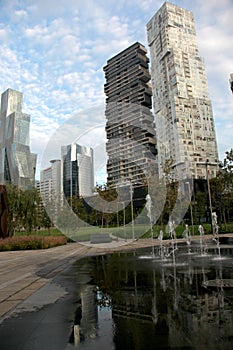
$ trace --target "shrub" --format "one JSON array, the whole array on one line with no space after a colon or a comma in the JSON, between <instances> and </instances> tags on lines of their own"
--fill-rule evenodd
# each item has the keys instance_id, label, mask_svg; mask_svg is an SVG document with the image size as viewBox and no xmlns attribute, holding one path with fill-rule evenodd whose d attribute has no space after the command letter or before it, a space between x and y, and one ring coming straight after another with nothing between
<instances>
[{"instance_id":1,"label":"shrub","mask_svg":"<svg viewBox=\"0 0 233 350\"><path fill-rule=\"evenodd\" d=\"M45 249L58 246L63 245L67 243L67 240L65 236L44 236L32 235L30 236L23 236L13 237L2 239L0 241L0 251L21 250L43 249Z\"/></svg>"}]
</instances>

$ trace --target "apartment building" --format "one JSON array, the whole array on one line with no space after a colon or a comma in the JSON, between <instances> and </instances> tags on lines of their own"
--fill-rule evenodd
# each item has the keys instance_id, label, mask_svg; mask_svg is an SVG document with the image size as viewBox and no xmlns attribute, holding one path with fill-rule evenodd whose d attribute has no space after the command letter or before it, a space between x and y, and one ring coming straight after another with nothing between
<instances>
[{"instance_id":1,"label":"apartment building","mask_svg":"<svg viewBox=\"0 0 233 350\"><path fill-rule=\"evenodd\" d=\"M175 176L193 177L195 179L206 179L208 173L210 177L216 176L218 157L214 121L211 102L209 96L204 62L199 52L193 14L188 11L166 1L147 24L148 42L150 48L151 74L153 101L157 134L159 173L163 175L167 159L172 160L171 172Z\"/></svg>"},{"instance_id":2,"label":"apartment building","mask_svg":"<svg viewBox=\"0 0 233 350\"><path fill-rule=\"evenodd\" d=\"M107 181L110 186L116 187L128 181L132 183L139 183L145 180L151 172L156 172L155 158L156 154L156 141L154 119L151 110L152 105L151 98L152 92L149 84L150 76L148 66L149 61L145 47L137 42L132 45L109 60L104 68L106 83L104 88L106 96L106 127L107 141L106 148L108 160L107 163Z\"/></svg>"}]
</instances>

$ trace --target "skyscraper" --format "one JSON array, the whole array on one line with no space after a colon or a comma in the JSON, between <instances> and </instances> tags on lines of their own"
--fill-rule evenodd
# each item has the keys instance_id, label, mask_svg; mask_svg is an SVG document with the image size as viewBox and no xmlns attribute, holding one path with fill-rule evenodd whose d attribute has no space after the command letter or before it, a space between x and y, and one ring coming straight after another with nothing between
<instances>
[{"instance_id":1,"label":"skyscraper","mask_svg":"<svg viewBox=\"0 0 233 350\"><path fill-rule=\"evenodd\" d=\"M94 183L94 174L93 153L93 149L89 147L79 145L75 143L66 146L62 146L61 150L62 156L62 174L63 190L65 197L72 197L76 195L84 197L93 195Z\"/></svg>"},{"instance_id":2,"label":"skyscraper","mask_svg":"<svg viewBox=\"0 0 233 350\"><path fill-rule=\"evenodd\" d=\"M41 171L40 176L40 178L39 189L43 199L45 202L51 200L55 198L57 200L53 202L62 202L61 201L61 160L50 160L51 166ZM60 197L60 201L59 200Z\"/></svg>"},{"instance_id":3,"label":"skyscraper","mask_svg":"<svg viewBox=\"0 0 233 350\"><path fill-rule=\"evenodd\" d=\"M29 135L30 117L28 114L22 113L22 93L8 88L1 96L0 136L0 181L2 184L11 183L21 188L26 189L35 186L35 174L37 155L30 152L29 141Z\"/></svg>"},{"instance_id":4,"label":"skyscraper","mask_svg":"<svg viewBox=\"0 0 233 350\"><path fill-rule=\"evenodd\" d=\"M230 74L230 80L229 78L231 92L233 93L233 73Z\"/></svg>"},{"instance_id":5,"label":"skyscraper","mask_svg":"<svg viewBox=\"0 0 233 350\"><path fill-rule=\"evenodd\" d=\"M209 164L209 173L211 177L216 174L218 157L214 123L212 108L209 96L204 63L199 53L193 15L191 12L170 3L166 2L147 24L148 38L151 60L151 71L153 98L157 135L159 164L161 164L160 173L162 174L167 158L173 161L171 171L175 173L177 169L184 170L187 165L191 176L196 179L207 179L207 164Z\"/></svg>"},{"instance_id":6,"label":"skyscraper","mask_svg":"<svg viewBox=\"0 0 233 350\"><path fill-rule=\"evenodd\" d=\"M145 47L141 44L137 42L107 61L107 65L104 68L106 82L105 86L106 102L106 125L107 143L106 147L108 159L107 164L107 181L110 186L115 187L126 181L130 181L133 183L140 182L148 176L150 172L155 171L156 140L155 136L154 121L151 111L151 88L149 84L150 76L148 66L149 60L147 56Z\"/></svg>"}]
</instances>

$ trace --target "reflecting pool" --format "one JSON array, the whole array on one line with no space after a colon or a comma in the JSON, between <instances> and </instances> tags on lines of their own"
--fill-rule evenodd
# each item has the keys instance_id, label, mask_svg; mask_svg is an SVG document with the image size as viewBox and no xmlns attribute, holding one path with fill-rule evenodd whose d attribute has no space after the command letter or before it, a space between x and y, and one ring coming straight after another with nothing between
<instances>
[{"instance_id":1,"label":"reflecting pool","mask_svg":"<svg viewBox=\"0 0 233 350\"><path fill-rule=\"evenodd\" d=\"M112 254L86 258L75 263L75 296L76 308L73 328L69 341L70 347L81 349L113 349L130 350L171 349L233 349L233 242L226 239L221 241L221 248L220 252L212 241L207 243L204 250L202 245L198 242L189 247L185 243L172 250L166 247L166 252L161 255L161 247L148 250L140 250L133 252Z\"/></svg>"}]
</instances>

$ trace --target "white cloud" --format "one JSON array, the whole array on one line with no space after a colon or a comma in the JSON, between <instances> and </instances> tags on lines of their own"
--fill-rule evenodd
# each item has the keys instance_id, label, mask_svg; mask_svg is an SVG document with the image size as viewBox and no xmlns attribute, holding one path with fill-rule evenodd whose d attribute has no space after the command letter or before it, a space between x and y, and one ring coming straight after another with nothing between
<instances>
[{"instance_id":1,"label":"white cloud","mask_svg":"<svg viewBox=\"0 0 233 350\"><path fill-rule=\"evenodd\" d=\"M16 10L15 12L14 10L14 15L19 18L21 19L25 19L26 16L27 18L27 12L24 10Z\"/></svg>"},{"instance_id":2,"label":"white cloud","mask_svg":"<svg viewBox=\"0 0 233 350\"><path fill-rule=\"evenodd\" d=\"M0 40L2 44L7 42L9 36L8 32L9 31L4 28L0 28Z\"/></svg>"}]
</instances>

